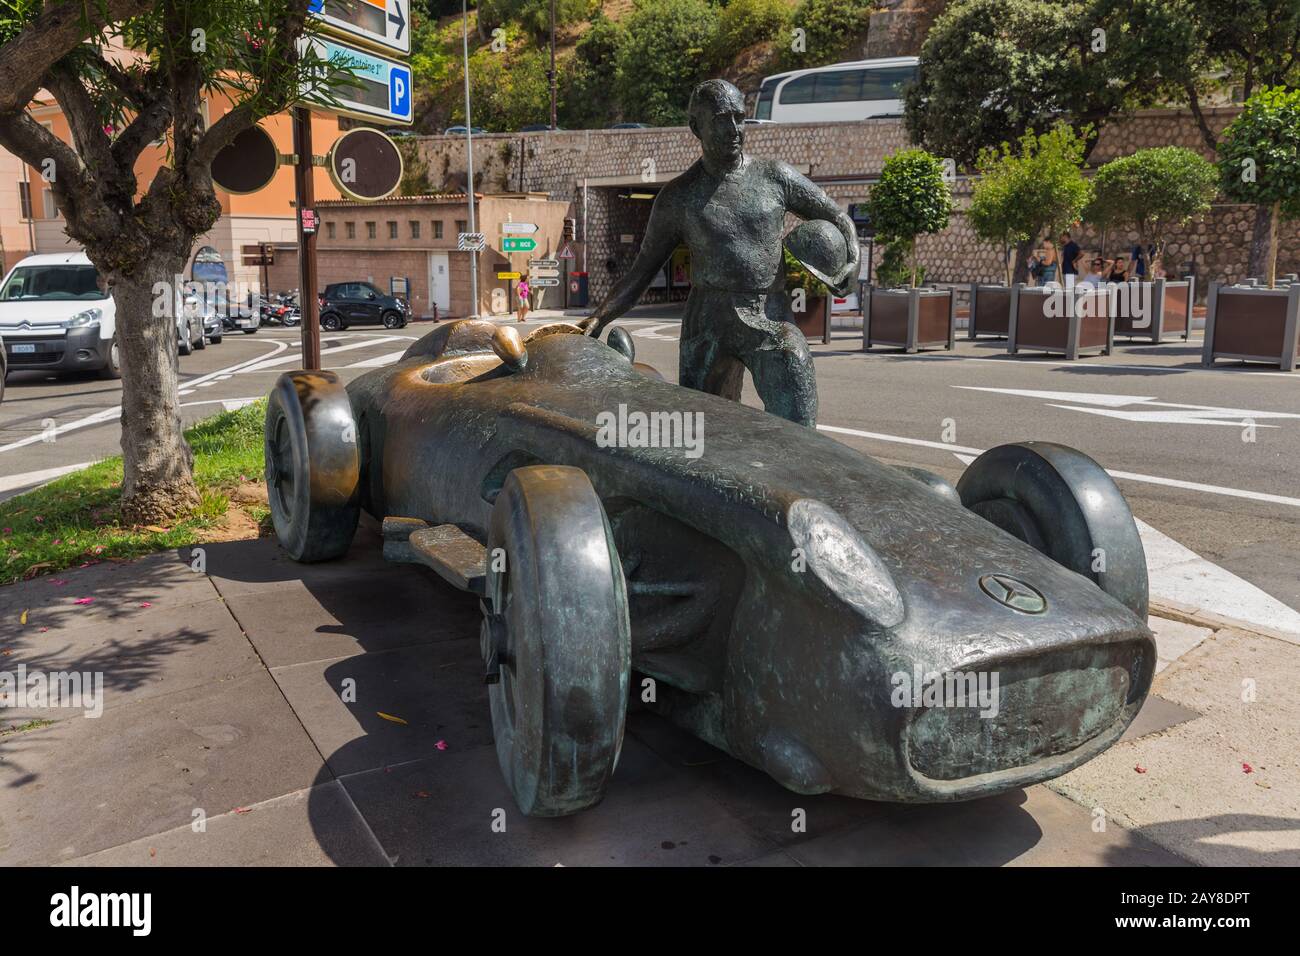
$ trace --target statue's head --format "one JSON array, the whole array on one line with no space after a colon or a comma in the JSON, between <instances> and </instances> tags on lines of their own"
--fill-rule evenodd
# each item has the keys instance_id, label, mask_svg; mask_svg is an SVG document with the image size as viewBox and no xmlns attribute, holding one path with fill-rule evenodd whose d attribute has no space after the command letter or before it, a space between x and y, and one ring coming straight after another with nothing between
<instances>
[{"instance_id":1,"label":"statue's head","mask_svg":"<svg viewBox=\"0 0 1300 956\"><path fill-rule=\"evenodd\" d=\"M699 140L706 157L727 166L739 159L743 149L745 109L743 94L732 84L722 79L711 79L698 84L691 95L688 110L690 128Z\"/></svg>"}]
</instances>

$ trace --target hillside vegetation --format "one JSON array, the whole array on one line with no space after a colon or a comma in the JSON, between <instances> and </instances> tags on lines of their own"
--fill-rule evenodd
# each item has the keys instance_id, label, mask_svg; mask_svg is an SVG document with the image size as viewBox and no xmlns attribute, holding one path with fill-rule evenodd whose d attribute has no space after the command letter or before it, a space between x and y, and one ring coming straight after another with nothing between
<instances>
[{"instance_id":1,"label":"hillside vegetation","mask_svg":"<svg viewBox=\"0 0 1300 956\"><path fill-rule=\"evenodd\" d=\"M684 124L687 99L693 86L707 77L725 77L752 94L763 76L782 70L821 65L857 55L865 41L873 0L556 0L557 113L562 128L597 128L621 121L668 125ZM469 14L470 72L474 125L493 131L512 131L529 124L548 123L550 115L549 66L550 0L482 0ZM416 131L429 134L463 122L462 23L458 4L429 0L415 4L412 60L416 90Z\"/></svg>"}]
</instances>

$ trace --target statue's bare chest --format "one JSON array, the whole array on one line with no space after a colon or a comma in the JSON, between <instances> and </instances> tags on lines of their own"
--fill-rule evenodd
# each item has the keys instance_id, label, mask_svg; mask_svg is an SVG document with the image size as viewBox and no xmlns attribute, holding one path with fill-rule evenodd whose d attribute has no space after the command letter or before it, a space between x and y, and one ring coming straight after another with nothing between
<instances>
[{"instance_id":1,"label":"statue's bare chest","mask_svg":"<svg viewBox=\"0 0 1300 956\"><path fill-rule=\"evenodd\" d=\"M784 199L778 184L751 169L719 181L710 179L699 183L685 211L687 239L706 243L716 242L763 242L779 238L784 222Z\"/></svg>"}]
</instances>

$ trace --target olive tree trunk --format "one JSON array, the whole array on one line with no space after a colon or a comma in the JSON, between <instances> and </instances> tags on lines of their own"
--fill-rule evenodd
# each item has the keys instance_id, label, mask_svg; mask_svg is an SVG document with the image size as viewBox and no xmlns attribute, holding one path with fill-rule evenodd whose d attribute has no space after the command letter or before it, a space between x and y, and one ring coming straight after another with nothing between
<instances>
[{"instance_id":1,"label":"olive tree trunk","mask_svg":"<svg viewBox=\"0 0 1300 956\"><path fill-rule=\"evenodd\" d=\"M116 312L117 337L123 372L121 445L124 459L123 518L138 525L164 522L197 505L200 499L192 477L193 455L184 438L180 416L179 379L173 283L183 266L180 260L158 255L128 276L119 276L113 289ZM165 315L155 315L155 283L166 289Z\"/></svg>"},{"instance_id":2,"label":"olive tree trunk","mask_svg":"<svg viewBox=\"0 0 1300 956\"><path fill-rule=\"evenodd\" d=\"M1266 278L1271 288L1275 277L1277 222L1275 205L1257 204L1247 270L1249 277Z\"/></svg>"},{"instance_id":3,"label":"olive tree trunk","mask_svg":"<svg viewBox=\"0 0 1300 956\"><path fill-rule=\"evenodd\" d=\"M1015 248L1015 260L1012 278L1012 284L1027 283L1029 279L1029 259L1032 254L1037 241L1034 236L1017 244Z\"/></svg>"}]
</instances>

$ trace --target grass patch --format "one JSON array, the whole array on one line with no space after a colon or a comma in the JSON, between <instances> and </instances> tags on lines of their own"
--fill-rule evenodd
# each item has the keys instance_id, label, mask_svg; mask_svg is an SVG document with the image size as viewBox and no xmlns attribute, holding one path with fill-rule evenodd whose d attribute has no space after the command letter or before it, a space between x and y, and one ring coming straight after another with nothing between
<instances>
[{"instance_id":1,"label":"grass patch","mask_svg":"<svg viewBox=\"0 0 1300 956\"><path fill-rule=\"evenodd\" d=\"M152 552L198 544L213 527L225 521L240 485L264 479L263 444L264 401L259 401L232 412L224 412L185 431L195 457L194 472L202 501L197 508L164 526L134 526L121 524L119 506L123 470L121 457L107 459L0 504L0 585L35 576L105 560L122 560ZM233 507L250 514L255 524L263 523L266 505L238 500Z\"/></svg>"}]
</instances>

